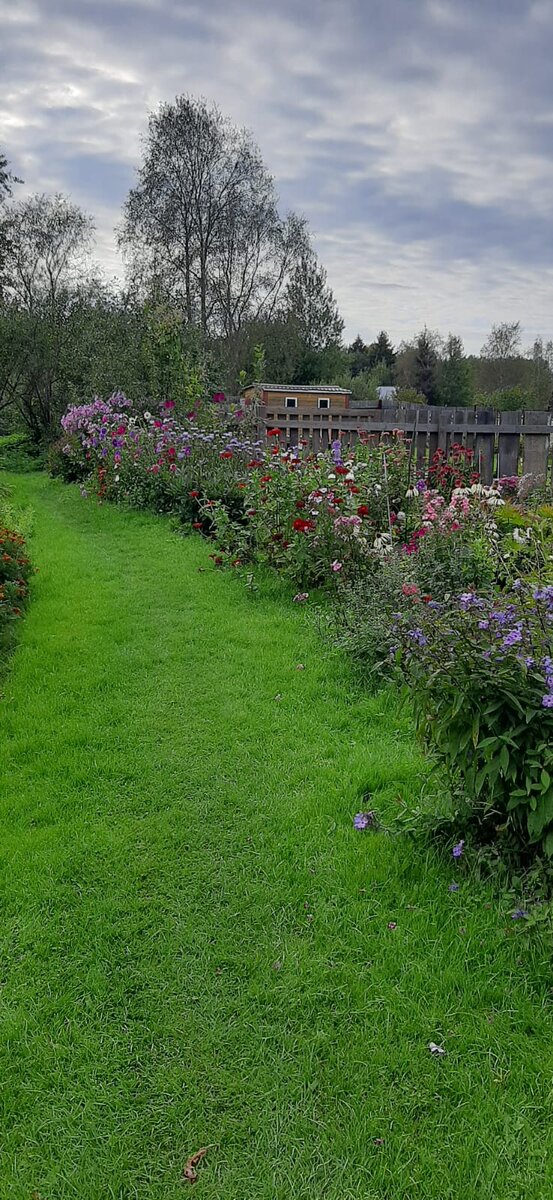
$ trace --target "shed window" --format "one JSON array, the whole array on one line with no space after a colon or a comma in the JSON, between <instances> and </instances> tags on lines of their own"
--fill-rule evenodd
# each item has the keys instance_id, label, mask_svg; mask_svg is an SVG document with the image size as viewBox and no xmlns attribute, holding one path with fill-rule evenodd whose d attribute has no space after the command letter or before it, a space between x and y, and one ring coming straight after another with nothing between
<instances>
[{"instance_id":1,"label":"shed window","mask_svg":"<svg viewBox=\"0 0 553 1200\"><path fill-rule=\"evenodd\" d=\"M327 397L318 397L318 408L321 409L325 409L325 410L330 408L330 399Z\"/></svg>"},{"instance_id":2,"label":"shed window","mask_svg":"<svg viewBox=\"0 0 553 1200\"><path fill-rule=\"evenodd\" d=\"M285 407L290 409L297 408L297 397L293 397L287 396L285 399Z\"/></svg>"}]
</instances>

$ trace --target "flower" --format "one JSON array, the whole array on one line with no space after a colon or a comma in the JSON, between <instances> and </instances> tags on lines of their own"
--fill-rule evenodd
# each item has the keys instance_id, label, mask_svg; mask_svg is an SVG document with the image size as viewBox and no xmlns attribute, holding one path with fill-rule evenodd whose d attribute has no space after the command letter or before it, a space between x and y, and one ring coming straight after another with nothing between
<instances>
[{"instance_id":1,"label":"flower","mask_svg":"<svg viewBox=\"0 0 553 1200\"><path fill-rule=\"evenodd\" d=\"M397 929L397 922L393 921L389 921L387 927L388 929L393 930Z\"/></svg>"},{"instance_id":2,"label":"flower","mask_svg":"<svg viewBox=\"0 0 553 1200\"><path fill-rule=\"evenodd\" d=\"M305 592L306 593L297 593L293 598L293 603L303 603L307 601L309 597L309 593Z\"/></svg>"},{"instance_id":3,"label":"flower","mask_svg":"<svg viewBox=\"0 0 553 1200\"><path fill-rule=\"evenodd\" d=\"M358 813L354 816L353 821L354 828L357 830L364 830L368 828L378 828L378 820L375 811L367 811Z\"/></svg>"},{"instance_id":4,"label":"flower","mask_svg":"<svg viewBox=\"0 0 553 1200\"><path fill-rule=\"evenodd\" d=\"M365 504L360 504L357 509L357 515L360 517L367 517L370 511L369 506Z\"/></svg>"},{"instance_id":5,"label":"flower","mask_svg":"<svg viewBox=\"0 0 553 1200\"><path fill-rule=\"evenodd\" d=\"M334 572L339 572L342 568L343 564L340 562L336 560L334 560L331 564L331 570Z\"/></svg>"},{"instance_id":6,"label":"flower","mask_svg":"<svg viewBox=\"0 0 553 1200\"><path fill-rule=\"evenodd\" d=\"M457 860L460 859L463 854L465 844L464 840L460 840L452 849L452 854L453 858Z\"/></svg>"},{"instance_id":7,"label":"flower","mask_svg":"<svg viewBox=\"0 0 553 1200\"><path fill-rule=\"evenodd\" d=\"M453 882L451 882L448 888L449 892L453 893L459 891L460 886L459 883Z\"/></svg>"},{"instance_id":8,"label":"flower","mask_svg":"<svg viewBox=\"0 0 553 1200\"><path fill-rule=\"evenodd\" d=\"M526 919L528 916L528 912L520 908L516 910L511 914L511 919L514 920Z\"/></svg>"},{"instance_id":9,"label":"flower","mask_svg":"<svg viewBox=\"0 0 553 1200\"><path fill-rule=\"evenodd\" d=\"M267 431L267 436L270 437L279 437L280 435L280 431L277 427Z\"/></svg>"},{"instance_id":10,"label":"flower","mask_svg":"<svg viewBox=\"0 0 553 1200\"><path fill-rule=\"evenodd\" d=\"M165 410L170 410L174 408L176 403L172 400L166 400L163 406Z\"/></svg>"}]
</instances>

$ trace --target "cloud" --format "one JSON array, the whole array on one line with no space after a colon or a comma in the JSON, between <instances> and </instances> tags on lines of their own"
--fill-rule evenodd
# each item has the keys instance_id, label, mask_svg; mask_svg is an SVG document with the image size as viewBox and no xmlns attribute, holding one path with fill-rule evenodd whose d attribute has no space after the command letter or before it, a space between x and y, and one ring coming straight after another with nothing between
<instances>
[{"instance_id":1,"label":"cloud","mask_svg":"<svg viewBox=\"0 0 553 1200\"><path fill-rule=\"evenodd\" d=\"M2 27L0 121L9 158L28 191L64 190L95 216L99 233L98 252L108 272L121 271L112 232L138 162L148 111L182 91L207 96L237 123L250 127L279 186L283 205L306 213L351 334L371 337L384 325L397 340L425 324L460 331L469 347L478 349L492 321L522 317L528 336L552 334L547 324L553 301L553 248L550 233L553 187L553 102L550 83L553 5L542 0L367 0L307 0L300 6L288 0L263 8L252 0L92 0L0 0Z\"/></svg>"}]
</instances>

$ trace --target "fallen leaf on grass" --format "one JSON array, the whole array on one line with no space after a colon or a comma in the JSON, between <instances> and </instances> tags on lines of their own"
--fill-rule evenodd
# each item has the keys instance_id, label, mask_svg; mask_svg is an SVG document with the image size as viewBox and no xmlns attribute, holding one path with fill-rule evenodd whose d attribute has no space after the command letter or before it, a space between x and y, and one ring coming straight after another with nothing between
<instances>
[{"instance_id":1,"label":"fallen leaf on grass","mask_svg":"<svg viewBox=\"0 0 553 1200\"><path fill-rule=\"evenodd\" d=\"M200 1149L194 1154L189 1157L185 1165L183 1172L183 1178L185 1181L193 1183L197 1181L198 1175L195 1169L202 1160L205 1157L209 1150L214 1148L214 1146L208 1146Z\"/></svg>"}]
</instances>

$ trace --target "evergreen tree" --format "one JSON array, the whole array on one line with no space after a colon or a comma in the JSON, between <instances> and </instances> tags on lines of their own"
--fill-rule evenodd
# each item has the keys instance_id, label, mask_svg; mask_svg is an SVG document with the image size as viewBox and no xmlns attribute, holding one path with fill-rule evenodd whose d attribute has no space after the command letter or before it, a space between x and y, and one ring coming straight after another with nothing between
<instances>
[{"instance_id":1,"label":"evergreen tree","mask_svg":"<svg viewBox=\"0 0 553 1200\"><path fill-rule=\"evenodd\" d=\"M456 335L450 334L446 342L444 356L441 364L439 384L439 402L445 407L467 407L473 403L474 393L471 367L464 354L464 349L462 339Z\"/></svg>"},{"instance_id":2,"label":"evergreen tree","mask_svg":"<svg viewBox=\"0 0 553 1200\"><path fill-rule=\"evenodd\" d=\"M373 363L372 352L371 347L364 342L359 334L348 348L348 364L352 379L365 371L370 370Z\"/></svg>"},{"instance_id":3,"label":"evergreen tree","mask_svg":"<svg viewBox=\"0 0 553 1200\"><path fill-rule=\"evenodd\" d=\"M373 353L374 359L373 366L382 363L391 370L396 362L396 355L388 335L385 331L381 331L371 349Z\"/></svg>"},{"instance_id":4,"label":"evergreen tree","mask_svg":"<svg viewBox=\"0 0 553 1200\"><path fill-rule=\"evenodd\" d=\"M438 399L437 370L438 359L431 334L425 326L418 336L416 344L416 351L414 377L415 386L416 390L426 397L427 403L431 405L437 403Z\"/></svg>"}]
</instances>

